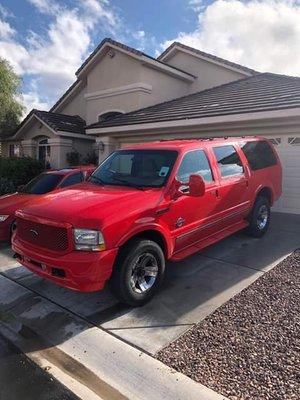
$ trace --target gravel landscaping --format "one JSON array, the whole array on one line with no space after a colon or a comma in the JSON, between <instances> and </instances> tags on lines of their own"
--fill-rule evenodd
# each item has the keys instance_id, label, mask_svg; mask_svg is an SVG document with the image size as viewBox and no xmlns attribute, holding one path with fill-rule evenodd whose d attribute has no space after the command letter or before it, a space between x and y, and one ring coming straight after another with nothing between
<instances>
[{"instance_id":1,"label":"gravel landscaping","mask_svg":"<svg viewBox=\"0 0 300 400\"><path fill-rule=\"evenodd\" d=\"M233 400L258 400L272 399L285 400L300 399L300 251L298 250L228 302L203 321L192 328L185 334L157 354L157 358L169 366L229 398Z\"/></svg>"}]
</instances>

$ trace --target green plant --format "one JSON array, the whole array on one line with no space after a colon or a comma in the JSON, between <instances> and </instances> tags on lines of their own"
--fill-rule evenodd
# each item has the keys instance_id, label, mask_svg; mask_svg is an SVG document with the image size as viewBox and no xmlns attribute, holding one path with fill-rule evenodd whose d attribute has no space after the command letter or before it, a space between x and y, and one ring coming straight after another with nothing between
<instances>
[{"instance_id":1,"label":"green plant","mask_svg":"<svg viewBox=\"0 0 300 400\"><path fill-rule=\"evenodd\" d=\"M0 105L1 103L0 112L0 137L5 137L10 135L16 128L19 123L23 113L24 109L23 105L19 102L20 88L22 83L20 78L14 72L11 65L5 60L0 58Z\"/></svg>"},{"instance_id":2,"label":"green plant","mask_svg":"<svg viewBox=\"0 0 300 400\"><path fill-rule=\"evenodd\" d=\"M13 182L5 178L0 177L0 196L6 194L13 193L16 191L16 187L14 186Z\"/></svg>"},{"instance_id":3,"label":"green plant","mask_svg":"<svg viewBox=\"0 0 300 400\"><path fill-rule=\"evenodd\" d=\"M26 184L32 179L43 171L43 166L38 160L28 157L0 157L0 177L7 180L12 183L15 187Z\"/></svg>"},{"instance_id":4,"label":"green plant","mask_svg":"<svg viewBox=\"0 0 300 400\"><path fill-rule=\"evenodd\" d=\"M72 151L66 154L66 158L69 165L72 166L76 166L80 164L81 155L76 150L72 150Z\"/></svg>"},{"instance_id":5,"label":"green plant","mask_svg":"<svg viewBox=\"0 0 300 400\"><path fill-rule=\"evenodd\" d=\"M98 166L98 156L95 151L91 151L93 152L88 153L85 157L83 161L83 163L87 165L92 164L96 166L97 164Z\"/></svg>"}]
</instances>

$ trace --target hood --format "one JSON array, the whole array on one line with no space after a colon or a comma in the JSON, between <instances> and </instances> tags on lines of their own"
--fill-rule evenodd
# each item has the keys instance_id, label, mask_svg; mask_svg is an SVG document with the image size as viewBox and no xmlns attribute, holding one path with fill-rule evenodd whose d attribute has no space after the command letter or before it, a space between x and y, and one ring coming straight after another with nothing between
<instances>
[{"instance_id":1,"label":"hood","mask_svg":"<svg viewBox=\"0 0 300 400\"><path fill-rule=\"evenodd\" d=\"M133 188L117 186L103 186L87 182L80 184L42 196L29 206L22 210L27 214L59 222L70 223L74 226L91 228L95 227L99 228L99 223L103 224L106 219L111 223L116 219L120 219L145 210L156 206L161 198L161 189L150 189L140 190Z\"/></svg>"},{"instance_id":2,"label":"hood","mask_svg":"<svg viewBox=\"0 0 300 400\"><path fill-rule=\"evenodd\" d=\"M12 194L9 194L1 196L0 197L0 212L14 213L17 210L21 208L27 203L31 200L35 199L37 196L35 195L23 193L16 193Z\"/></svg>"}]
</instances>

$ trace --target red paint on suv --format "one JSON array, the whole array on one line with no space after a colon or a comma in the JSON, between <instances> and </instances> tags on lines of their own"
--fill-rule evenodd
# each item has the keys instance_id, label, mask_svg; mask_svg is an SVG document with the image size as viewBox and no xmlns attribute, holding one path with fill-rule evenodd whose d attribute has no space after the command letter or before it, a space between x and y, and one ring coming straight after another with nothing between
<instances>
[{"instance_id":1,"label":"red paint on suv","mask_svg":"<svg viewBox=\"0 0 300 400\"><path fill-rule=\"evenodd\" d=\"M17 230L13 240L13 247L21 264L39 275L66 287L80 291L100 291L109 279L114 292L121 301L135 306L143 304L151 298L163 279L166 260L180 260L244 228L253 236L260 237L267 231L270 219L270 207L281 195L282 173L279 159L271 143L259 137L204 140L190 140L162 141L133 146L114 152L100 165L87 182L44 196L38 201L17 213Z\"/></svg>"},{"instance_id":2,"label":"red paint on suv","mask_svg":"<svg viewBox=\"0 0 300 400\"><path fill-rule=\"evenodd\" d=\"M77 167L69 168L58 170L53 170L42 173L29 182L27 185L20 187L16 193L0 196L0 241L5 241L9 240L13 231L15 224L15 212L19 209L30 204L35 199L41 197L41 195L52 191L58 189L70 186L77 183L82 182L88 178L95 169L95 166L79 166Z\"/></svg>"}]
</instances>

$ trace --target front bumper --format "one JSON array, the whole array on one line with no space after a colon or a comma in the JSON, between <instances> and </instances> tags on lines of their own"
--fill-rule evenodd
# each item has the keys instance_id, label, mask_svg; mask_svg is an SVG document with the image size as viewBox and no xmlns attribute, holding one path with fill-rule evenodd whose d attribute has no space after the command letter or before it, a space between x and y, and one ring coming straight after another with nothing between
<instances>
[{"instance_id":1,"label":"front bumper","mask_svg":"<svg viewBox=\"0 0 300 400\"><path fill-rule=\"evenodd\" d=\"M101 252L87 252L75 251L62 255L51 255L42 250L38 250L18 239L17 234L13 239L12 247L17 256L18 261L25 267L40 276L64 287L83 292L89 292L101 290L111 275L115 259L117 255L118 249L113 249Z\"/></svg>"}]
</instances>

